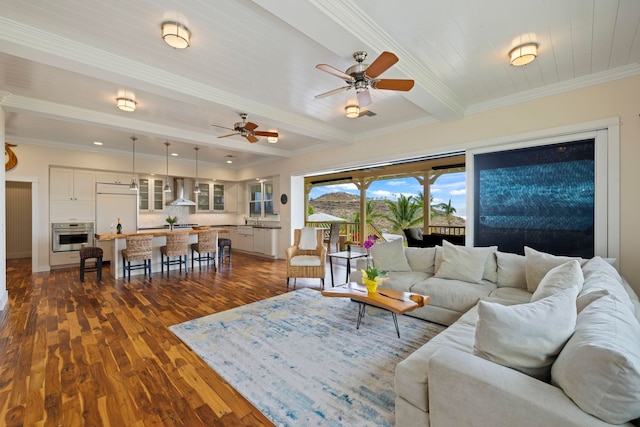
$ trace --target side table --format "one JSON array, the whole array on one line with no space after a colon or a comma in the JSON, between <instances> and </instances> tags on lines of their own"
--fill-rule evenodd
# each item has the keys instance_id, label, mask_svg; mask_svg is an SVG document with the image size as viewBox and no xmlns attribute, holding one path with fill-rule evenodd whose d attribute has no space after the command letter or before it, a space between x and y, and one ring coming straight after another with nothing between
<instances>
[{"instance_id":1,"label":"side table","mask_svg":"<svg viewBox=\"0 0 640 427\"><path fill-rule=\"evenodd\" d=\"M334 278L332 262L333 258L346 259L346 277L344 283L348 283L350 278L351 262L352 259L362 258L367 257L367 252L357 252L352 250L350 251L342 251L328 254L330 263L331 277L331 283L333 288L335 286L334 282Z\"/></svg>"}]
</instances>

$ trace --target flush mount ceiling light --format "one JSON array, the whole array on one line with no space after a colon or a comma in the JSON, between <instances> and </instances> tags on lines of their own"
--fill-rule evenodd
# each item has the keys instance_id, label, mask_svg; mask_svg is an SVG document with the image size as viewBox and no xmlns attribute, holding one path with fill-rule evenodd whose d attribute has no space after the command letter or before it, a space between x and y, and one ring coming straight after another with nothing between
<instances>
[{"instance_id":1,"label":"flush mount ceiling light","mask_svg":"<svg viewBox=\"0 0 640 427\"><path fill-rule=\"evenodd\" d=\"M171 144L167 141L164 143L166 147L166 183L164 187L164 192L167 193L172 192L169 182L168 168L169 162L169 147Z\"/></svg>"},{"instance_id":2,"label":"flush mount ceiling light","mask_svg":"<svg viewBox=\"0 0 640 427\"><path fill-rule=\"evenodd\" d=\"M134 136L129 137L132 141L133 150L132 161L132 180L129 189L133 191L139 190L138 189L138 185L136 181L135 170L135 143L138 138Z\"/></svg>"},{"instance_id":3,"label":"flush mount ceiling light","mask_svg":"<svg viewBox=\"0 0 640 427\"><path fill-rule=\"evenodd\" d=\"M170 46L176 49L183 49L189 47L191 34L187 27L176 21L166 21L161 24L163 40Z\"/></svg>"},{"instance_id":4,"label":"flush mount ceiling light","mask_svg":"<svg viewBox=\"0 0 640 427\"><path fill-rule=\"evenodd\" d=\"M278 137L273 136L269 136L268 138L267 136L267 142L270 143L277 143L278 141Z\"/></svg>"},{"instance_id":5,"label":"flush mount ceiling light","mask_svg":"<svg viewBox=\"0 0 640 427\"><path fill-rule=\"evenodd\" d=\"M118 97L116 100L116 104L118 108L122 110L122 111L131 112L135 111L137 105L136 101L130 98L122 97Z\"/></svg>"},{"instance_id":6,"label":"flush mount ceiling light","mask_svg":"<svg viewBox=\"0 0 640 427\"><path fill-rule=\"evenodd\" d=\"M345 108L346 117L351 118L356 118L359 116L360 110L359 106L357 105L347 105Z\"/></svg>"},{"instance_id":7,"label":"flush mount ceiling light","mask_svg":"<svg viewBox=\"0 0 640 427\"><path fill-rule=\"evenodd\" d=\"M538 54L538 43L527 43L516 47L509 52L510 64L514 66L521 66L526 65L530 63L535 60Z\"/></svg>"}]
</instances>

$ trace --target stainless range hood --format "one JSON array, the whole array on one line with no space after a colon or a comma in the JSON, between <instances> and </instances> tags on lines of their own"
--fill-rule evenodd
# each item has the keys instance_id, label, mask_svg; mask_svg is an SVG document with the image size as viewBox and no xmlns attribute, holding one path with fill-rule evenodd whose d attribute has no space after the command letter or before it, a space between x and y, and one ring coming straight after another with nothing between
<instances>
[{"instance_id":1,"label":"stainless range hood","mask_svg":"<svg viewBox=\"0 0 640 427\"><path fill-rule=\"evenodd\" d=\"M174 193L176 197L174 200L168 203L169 206L196 206L196 203L190 200L185 198L184 193L185 193L184 178L174 178Z\"/></svg>"}]
</instances>

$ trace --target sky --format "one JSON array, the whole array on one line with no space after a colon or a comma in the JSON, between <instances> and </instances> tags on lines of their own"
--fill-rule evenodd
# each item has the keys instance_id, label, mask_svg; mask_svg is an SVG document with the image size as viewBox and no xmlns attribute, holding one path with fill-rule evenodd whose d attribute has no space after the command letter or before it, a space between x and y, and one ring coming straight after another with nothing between
<instances>
[{"instance_id":1,"label":"sky","mask_svg":"<svg viewBox=\"0 0 640 427\"><path fill-rule=\"evenodd\" d=\"M456 209L455 216L466 218L466 193L465 172L459 172L457 173L445 174L439 177L431 187L431 192L434 204L443 203L447 203L451 199L452 206ZM416 196L423 191L423 186L414 178L409 177L405 178L377 181L373 182L367 190L367 198L380 199L397 200L400 194L407 196ZM339 184L341 185L323 186L314 187L310 193L310 198L314 199L322 195L333 192L344 192L359 195L359 191L354 184Z\"/></svg>"}]
</instances>

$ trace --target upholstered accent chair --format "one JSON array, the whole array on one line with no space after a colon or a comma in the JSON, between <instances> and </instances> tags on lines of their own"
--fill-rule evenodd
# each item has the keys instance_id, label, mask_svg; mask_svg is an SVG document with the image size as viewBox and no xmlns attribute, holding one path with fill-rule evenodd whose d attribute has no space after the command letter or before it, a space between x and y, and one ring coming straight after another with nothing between
<instances>
[{"instance_id":1,"label":"upholstered accent chair","mask_svg":"<svg viewBox=\"0 0 640 427\"><path fill-rule=\"evenodd\" d=\"M285 253L287 265L287 286L289 286L289 279L294 277L294 288L296 278L320 278L322 288L324 288L326 250L323 240L323 230L307 227L294 230L294 244L286 249Z\"/></svg>"}]
</instances>

